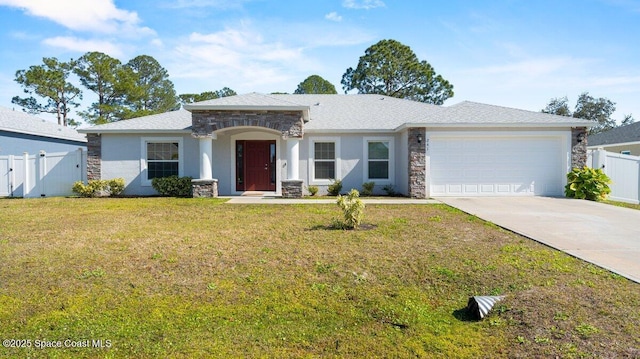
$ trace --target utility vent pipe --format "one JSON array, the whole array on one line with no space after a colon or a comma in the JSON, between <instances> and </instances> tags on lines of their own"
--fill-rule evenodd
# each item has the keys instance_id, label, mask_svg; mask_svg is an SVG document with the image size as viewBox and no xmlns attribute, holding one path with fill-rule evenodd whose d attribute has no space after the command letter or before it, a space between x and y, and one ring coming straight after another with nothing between
<instances>
[{"instance_id":1,"label":"utility vent pipe","mask_svg":"<svg viewBox=\"0 0 640 359\"><path fill-rule=\"evenodd\" d=\"M503 299L506 296L474 296L469 298L467 309L469 313L479 320L484 318L497 302Z\"/></svg>"}]
</instances>

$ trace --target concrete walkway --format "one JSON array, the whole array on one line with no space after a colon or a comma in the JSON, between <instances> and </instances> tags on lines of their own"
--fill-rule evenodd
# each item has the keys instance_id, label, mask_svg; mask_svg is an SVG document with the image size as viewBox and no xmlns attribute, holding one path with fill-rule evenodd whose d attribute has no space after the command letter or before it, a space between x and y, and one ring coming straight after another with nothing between
<instances>
[{"instance_id":1,"label":"concrete walkway","mask_svg":"<svg viewBox=\"0 0 640 359\"><path fill-rule=\"evenodd\" d=\"M485 198L437 198L442 202L517 233L560 250L614 272L640 284L640 211L590 201L561 198L535 197L487 197Z\"/></svg>"},{"instance_id":2,"label":"concrete walkway","mask_svg":"<svg viewBox=\"0 0 640 359\"><path fill-rule=\"evenodd\" d=\"M227 197L231 199L225 203L231 204L336 204L336 198L326 199L285 199L277 197L247 196L241 196L239 197ZM429 204L440 203L439 201L433 200L412 199L399 197L393 197L381 199L379 198L361 198L365 204Z\"/></svg>"}]
</instances>

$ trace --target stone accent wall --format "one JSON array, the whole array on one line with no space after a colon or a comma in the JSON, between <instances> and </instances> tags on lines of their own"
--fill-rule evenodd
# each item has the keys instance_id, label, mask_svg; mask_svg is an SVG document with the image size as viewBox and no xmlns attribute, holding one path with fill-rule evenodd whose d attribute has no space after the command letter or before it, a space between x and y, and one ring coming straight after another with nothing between
<instances>
[{"instance_id":1,"label":"stone accent wall","mask_svg":"<svg viewBox=\"0 0 640 359\"><path fill-rule=\"evenodd\" d=\"M193 179L192 182L192 198L208 197L209 198L214 197L218 197L218 179L209 179L205 180L197 179Z\"/></svg>"},{"instance_id":2,"label":"stone accent wall","mask_svg":"<svg viewBox=\"0 0 640 359\"><path fill-rule=\"evenodd\" d=\"M581 168L586 165L587 157L587 129L584 127L581 127L572 129L571 144L571 168ZM578 142L579 135L582 139L582 142Z\"/></svg>"},{"instance_id":3,"label":"stone accent wall","mask_svg":"<svg viewBox=\"0 0 640 359\"><path fill-rule=\"evenodd\" d=\"M216 110L194 111L192 113L192 128L194 137L200 137L205 136L219 130L232 127L249 126L262 127L275 130L280 131L284 139L289 138L303 138L303 115L301 111L246 111Z\"/></svg>"},{"instance_id":4,"label":"stone accent wall","mask_svg":"<svg viewBox=\"0 0 640 359\"><path fill-rule=\"evenodd\" d=\"M425 128L410 128L408 132L409 166L409 196L412 198L423 199L427 197L426 194L426 132ZM422 141L418 143L418 135L421 135Z\"/></svg>"},{"instance_id":5,"label":"stone accent wall","mask_svg":"<svg viewBox=\"0 0 640 359\"><path fill-rule=\"evenodd\" d=\"M280 183L282 183L282 198L303 198L303 180L284 180Z\"/></svg>"},{"instance_id":6,"label":"stone accent wall","mask_svg":"<svg viewBox=\"0 0 640 359\"><path fill-rule=\"evenodd\" d=\"M87 180L101 180L101 135L97 134L87 134Z\"/></svg>"}]
</instances>

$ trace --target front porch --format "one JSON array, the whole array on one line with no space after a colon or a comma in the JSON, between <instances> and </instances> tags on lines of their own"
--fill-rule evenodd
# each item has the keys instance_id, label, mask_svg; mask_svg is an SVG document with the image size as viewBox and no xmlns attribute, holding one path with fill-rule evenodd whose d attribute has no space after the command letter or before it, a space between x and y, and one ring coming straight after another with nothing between
<instances>
[{"instance_id":1,"label":"front porch","mask_svg":"<svg viewBox=\"0 0 640 359\"><path fill-rule=\"evenodd\" d=\"M220 178L214 178L214 166L228 166L229 172L228 192L234 195L240 195L249 191L257 191L270 195L286 198L302 198L304 181L300 179L299 167L300 149L299 144L303 136L304 121L308 116L308 108L297 106L268 106L254 110L222 109L208 109L206 105L197 105L185 106L192 114L192 137L198 139L199 167L199 176L192 181L193 197L217 197L219 192ZM218 157L219 161L214 161L214 141L218 140L219 134L231 143L228 152L217 147L222 153Z\"/></svg>"}]
</instances>

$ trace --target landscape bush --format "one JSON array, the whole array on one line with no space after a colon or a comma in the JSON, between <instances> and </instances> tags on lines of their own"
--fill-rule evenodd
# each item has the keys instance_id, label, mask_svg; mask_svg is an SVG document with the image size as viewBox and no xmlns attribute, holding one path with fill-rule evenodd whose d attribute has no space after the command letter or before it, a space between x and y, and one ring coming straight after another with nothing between
<instances>
[{"instance_id":1,"label":"landscape bush","mask_svg":"<svg viewBox=\"0 0 640 359\"><path fill-rule=\"evenodd\" d=\"M363 196L370 196L374 193L373 192L375 186L375 182L365 182L364 184L363 182L361 194Z\"/></svg>"},{"instance_id":2,"label":"landscape bush","mask_svg":"<svg viewBox=\"0 0 640 359\"><path fill-rule=\"evenodd\" d=\"M114 178L116 179L104 180L89 180L86 185L82 181L78 181L73 184L72 191L82 197L88 198L102 196L117 196L121 195L125 188L125 180L122 178Z\"/></svg>"},{"instance_id":3,"label":"landscape bush","mask_svg":"<svg viewBox=\"0 0 640 359\"><path fill-rule=\"evenodd\" d=\"M397 194L395 191L394 186L390 184L388 184L384 186L383 189L389 197L390 196L396 196Z\"/></svg>"},{"instance_id":4,"label":"landscape bush","mask_svg":"<svg viewBox=\"0 0 640 359\"><path fill-rule=\"evenodd\" d=\"M575 168L567 174L567 184L565 187L565 195L570 198L583 199L594 201L598 201L605 200L611 191L609 185L611 182L610 178L600 169L595 169L585 166L582 168Z\"/></svg>"},{"instance_id":5,"label":"landscape bush","mask_svg":"<svg viewBox=\"0 0 640 359\"><path fill-rule=\"evenodd\" d=\"M315 196L318 192L319 190L318 186L317 186L312 185L307 187L307 191L309 192L311 196Z\"/></svg>"},{"instance_id":6,"label":"landscape bush","mask_svg":"<svg viewBox=\"0 0 640 359\"><path fill-rule=\"evenodd\" d=\"M152 178L152 186L161 196L174 197L192 197L192 177L180 177L173 175L175 176Z\"/></svg>"},{"instance_id":7,"label":"landscape bush","mask_svg":"<svg viewBox=\"0 0 640 359\"><path fill-rule=\"evenodd\" d=\"M335 196L339 195L342 190L342 181L340 180L332 180L332 183L329 185L327 190L329 195Z\"/></svg>"}]
</instances>

